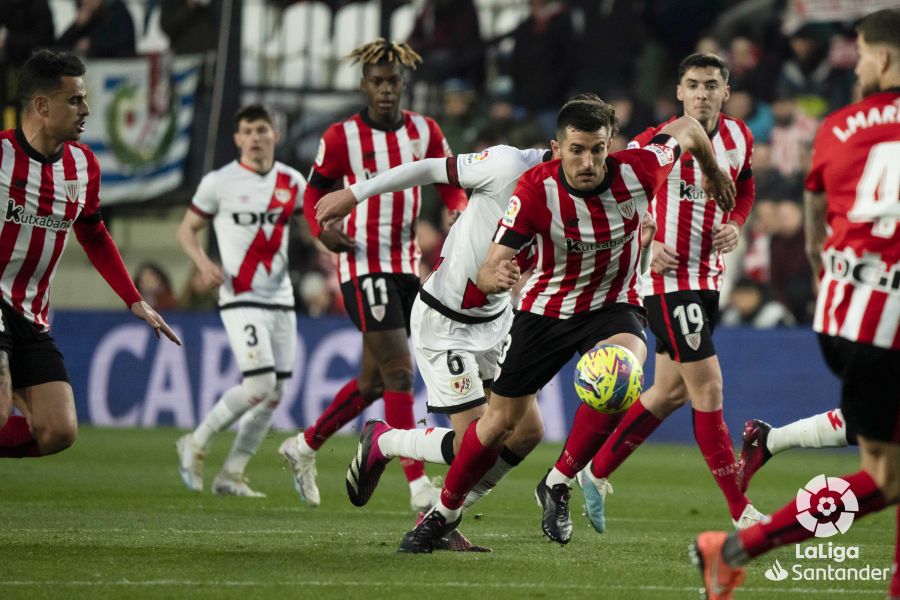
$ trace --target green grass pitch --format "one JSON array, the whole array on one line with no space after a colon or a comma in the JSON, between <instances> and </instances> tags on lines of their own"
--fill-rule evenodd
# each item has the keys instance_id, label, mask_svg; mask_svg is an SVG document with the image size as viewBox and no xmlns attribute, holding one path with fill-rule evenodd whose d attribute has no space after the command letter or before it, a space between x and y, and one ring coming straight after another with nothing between
<instances>
[{"instance_id":1,"label":"green grass pitch","mask_svg":"<svg viewBox=\"0 0 900 600\"><path fill-rule=\"evenodd\" d=\"M420 556L398 555L395 550L404 532L414 524L400 465L390 465L368 507L355 509L346 498L343 478L357 439L336 436L320 452L318 472L323 506L314 510L300 503L275 450L287 432L272 432L247 470L254 487L269 494L267 499L226 498L186 491L178 477L174 443L180 433L174 429L108 430L84 427L75 446L61 455L34 460L0 460L0 598L35 598L367 598L479 598L563 598L672 599L697 597L698 578L685 553L690 540L699 530L730 527L726 506L695 447L654 445L643 446L612 478L616 493L608 499L608 532L596 535L581 514L581 491L573 490L574 536L564 548L546 541L541 534L533 487L557 456L561 445L544 443L489 496L467 514L460 529L474 542L492 547L493 554L440 553ZM797 451L775 457L757 477L749 495L759 509L769 513L793 497L797 488L819 473L835 476L857 470L857 455L849 451ZM747 582L736 598L885 598L885 582L767 580L763 574L776 558L788 569L792 563L825 567L829 561L797 561L793 545L769 555L749 567ZM895 512L891 509L855 523L848 534L820 542L859 546L860 558L833 565L887 567L892 562ZM223 459L233 435L219 435L207 466L207 487ZM429 467L430 474L442 475L446 468Z\"/></svg>"}]
</instances>

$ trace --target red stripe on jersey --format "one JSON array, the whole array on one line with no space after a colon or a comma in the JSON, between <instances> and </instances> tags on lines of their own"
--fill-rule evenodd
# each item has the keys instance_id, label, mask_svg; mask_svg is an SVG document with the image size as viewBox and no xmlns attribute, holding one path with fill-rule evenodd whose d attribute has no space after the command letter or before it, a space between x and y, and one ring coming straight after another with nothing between
<instances>
[{"instance_id":1,"label":"red stripe on jersey","mask_svg":"<svg viewBox=\"0 0 900 600\"><path fill-rule=\"evenodd\" d=\"M8 204L14 204L18 206L24 206L26 193L25 188L28 177L30 163L28 155L16 146L14 139L10 138L14 162L12 175L9 187L9 197ZM4 274L6 268L9 264L20 230L21 226L11 220L6 220L2 225L2 233L0 233L0 277Z\"/></svg>"},{"instance_id":2,"label":"red stripe on jersey","mask_svg":"<svg viewBox=\"0 0 900 600\"><path fill-rule=\"evenodd\" d=\"M690 284L686 268L690 259L693 214L696 202L684 201L680 199L673 199L678 211L676 251L678 255L678 267L676 267L678 289L690 289ZM700 184L695 181L695 169L693 156L688 155L690 167L686 167L684 155L681 164L681 178L687 186Z\"/></svg>"},{"instance_id":3,"label":"red stripe on jersey","mask_svg":"<svg viewBox=\"0 0 900 600\"><path fill-rule=\"evenodd\" d=\"M31 307L31 313L35 315L37 320L41 322L47 322L49 307L49 298L46 294L56 264L64 249L67 232L63 231L56 231L50 233L55 236L50 260L37 285L37 289ZM64 149L62 163L65 181L73 181L78 179L77 169L71 147L67 145ZM68 220L74 219L79 209L79 199L75 198L71 202L67 195L63 219Z\"/></svg>"},{"instance_id":4,"label":"red stripe on jersey","mask_svg":"<svg viewBox=\"0 0 900 600\"><path fill-rule=\"evenodd\" d=\"M842 296L834 311L834 318L837 324L838 329L837 330L839 336L840 334L840 328L845 322L847 314L849 310L854 288L849 282L844 282L842 292Z\"/></svg>"},{"instance_id":5,"label":"red stripe on jersey","mask_svg":"<svg viewBox=\"0 0 900 600\"><path fill-rule=\"evenodd\" d=\"M544 309L544 316L558 318L563 301L574 286L580 274L583 257L581 253L568 252L566 261L565 274L558 283L559 287L548 300ZM583 240L579 227L575 202L581 202L586 205L590 202L600 202L597 197L573 200L561 184L557 184L558 193L559 211L563 227L563 243L567 237L578 241Z\"/></svg>"},{"instance_id":6,"label":"red stripe on jersey","mask_svg":"<svg viewBox=\"0 0 900 600\"><path fill-rule=\"evenodd\" d=\"M876 331L879 325L881 316L888 297L886 293L875 290L871 294L862 317L859 330L857 337L858 340L874 340Z\"/></svg>"},{"instance_id":7,"label":"red stripe on jersey","mask_svg":"<svg viewBox=\"0 0 900 600\"><path fill-rule=\"evenodd\" d=\"M25 312L23 304L27 291L28 285L32 278L43 255L45 238L48 230L43 227L32 227L26 255L14 280L11 292L11 302L14 308L21 312ZM41 177L38 195L38 204L36 216L40 217L52 214L55 196L55 189L52 164L48 163L41 166Z\"/></svg>"},{"instance_id":8,"label":"red stripe on jersey","mask_svg":"<svg viewBox=\"0 0 900 600\"><path fill-rule=\"evenodd\" d=\"M615 303L622 291L631 268L631 242L622 244L616 274L609 285L609 289L604 300L604 305ZM616 204L621 204L633 199L627 187L625 180L620 171L619 175L614 177L611 183L611 190ZM637 231L641 217L635 210L632 219L623 218L624 226L623 235L627 237L630 229L633 235L638 235ZM636 294L628 293L629 301L640 304ZM608 261L612 254L612 249L604 252ZM622 166L615 167L621 170Z\"/></svg>"},{"instance_id":9,"label":"red stripe on jersey","mask_svg":"<svg viewBox=\"0 0 900 600\"><path fill-rule=\"evenodd\" d=\"M233 277L232 284L235 294L239 294L250 290L259 265L263 265L267 272L271 272L272 262L281 247L285 232L285 226L289 221L293 214L299 189L297 185L291 186L292 180L290 174L286 172L279 172L277 176L267 212L271 212L281 206L281 212L276 219L271 235L267 239L262 223L248 249L244 259L238 271L237 276ZM277 199L278 191L288 189L290 194L287 200L283 203Z\"/></svg>"},{"instance_id":10,"label":"red stripe on jersey","mask_svg":"<svg viewBox=\"0 0 900 600\"><path fill-rule=\"evenodd\" d=\"M380 194L367 199L367 220L364 225L366 233L366 258L368 265L368 272L380 272L379 250L380 246L379 239L379 230L381 203ZM373 139L374 133L372 129L360 122L359 137L362 155L362 163L365 170L370 173L374 174L378 172L375 156L374 143ZM347 257L353 267L356 260L356 253L352 251ZM385 134L379 131L379 135L395 135L392 133ZM355 271L351 270L351 275Z\"/></svg>"},{"instance_id":11,"label":"red stripe on jersey","mask_svg":"<svg viewBox=\"0 0 900 600\"><path fill-rule=\"evenodd\" d=\"M714 228L716 224L714 221L717 210L717 206L714 201L709 200L703 206L703 217L702 232L700 238L700 260L698 265L699 287L704 290L707 286L705 279L709 276L710 268L709 258L713 250L713 238L715 234Z\"/></svg>"},{"instance_id":12,"label":"red stripe on jersey","mask_svg":"<svg viewBox=\"0 0 900 600\"><path fill-rule=\"evenodd\" d=\"M392 194L392 203L390 207L392 212L390 235L390 262L392 272L402 272L401 258L402 254L402 227L405 204L405 191L399 191ZM390 168L401 165L402 161L397 136L393 131L385 134L387 144L389 163ZM407 130L415 130L410 121L407 125ZM370 223L373 221L370 216ZM377 270L381 271L380 266Z\"/></svg>"},{"instance_id":13,"label":"red stripe on jersey","mask_svg":"<svg viewBox=\"0 0 900 600\"><path fill-rule=\"evenodd\" d=\"M660 297L661 306L666 330L668 334L670 346L674 354L673 358L676 362L680 362L680 355L676 341L674 332L670 318L665 294L661 294Z\"/></svg>"},{"instance_id":14,"label":"red stripe on jersey","mask_svg":"<svg viewBox=\"0 0 900 600\"><path fill-rule=\"evenodd\" d=\"M609 252L598 252L595 257L595 261L589 283L576 300L574 312L583 312L589 310L596 291L602 282L608 268L611 256ZM610 239L610 224L605 210L599 210L592 213L592 225L595 236L595 241ZM598 197L597 202L602 202Z\"/></svg>"},{"instance_id":15,"label":"red stripe on jersey","mask_svg":"<svg viewBox=\"0 0 900 600\"><path fill-rule=\"evenodd\" d=\"M669 192L669 180L660 187L653 202L654 208L654 215L657 226L657 230L655 236L655 240L661 243L665 244L665 240L668 206L670 201ZM651 271L652 291L654 295L665 293L664 278ZM674 167L680 169L679 164Z\"/></svg>"},{"instance_id":16,"label":"red stripe on jersey","mask_svg":"<svg viewBox=\"0 0 900 600\"><path fill-rule=\"evenodd\" d=\"M833 280L827 285L827 289L823 292L819 292L825 294L826 299L822 315L823 319L823 325L822 332L827 333L830 329L830 325L831 317L830 310L838 284L837 280Z\"/></svg>"}]
</instances>

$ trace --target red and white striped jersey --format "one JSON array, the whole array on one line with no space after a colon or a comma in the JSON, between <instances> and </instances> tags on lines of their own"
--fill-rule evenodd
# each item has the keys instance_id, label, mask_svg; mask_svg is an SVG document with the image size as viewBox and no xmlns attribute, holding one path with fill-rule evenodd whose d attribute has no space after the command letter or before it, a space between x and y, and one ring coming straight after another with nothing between
<instances>
[{"instance_id":1,"label":"red and white striped jersey","mask_svg":"<svg viewBox=\"0 0 900 600\"><path fill-rule=\"evenodd\" d=\"M307 211L311 210L323 193L329 191L340 178L345 187L402 163L428 158L439 158L453 156L438 124L430 118L410 111L403 111L401 121L386 130L372 121L364 110L345 121L331 125L322 137L311 175L306 199ZM421 207L420 188L415 187L399 192L375 196L362 201L344 220L344 232L355 241L355 250L338 254L339 277L342 283L370 273L398 273L419 275L420 250L415 237L415 226ZM445 185L437 188L445 203L451 208L462 209L467 199L463 190Z\"/></svg>"},{"instance_id":2,"label":"red and white striped jersey","mask_svg":"<svg viewBox=\"0 0 900 600\"><path fill-rule=\"evenodd\" d=\"M710 139L717 161L722 169L730 173L738 188L735 209L727 213L722 211L713 200L707 198L701 186L701 170L690 153L683 153L671 171L665 186L658 191L651 209L657 224L656 240L674 249L678 255L678 267L661 275L651 271L645 278L645 296L685 290L721 290L724 265L721 253L713 248L714 227L731 219L743 225L755 197L751 168L753 140L750 130L742 121L720 114L718 124ZM638 148L646 144L670 121L648 129L633 139L628 148Z\"/></svg>"},{"instance_id":3,"label":"red and white striped jersey","mask_svg":"<svg viewBox=\"0 0 900 600\"><path fill-rule=\"evenodd\" d=\"M900 350L900 89L895 88L870 96L831 114L823 121L815 140L812 166L805 183L808 191L826 194L828 234L823 247L823 265L813 326L817 332L887 349Z\"/></svg>"},{"instance_id":4,"label":"red and white striped jersey","mask_svg":"<svg viewBox=\"0 0 900 600\"><path fill-rule=\"evenodd\" d=\"M202 216L212 219L226 280L219 290L219 306L248 302L271 306L294 307L294 297L288 271L288 231L293 214L303 208L298 204L306 187L306 180L299 172L277 161L267 173L261 174L237 161L233 161L223 167L207 174L201 181L192 201L191 209Z\"/></svg>"},{"instance_id":5,"label":"red and white striped jersey","mask_svg":"<svg viewBox=\"0 0 900 600\"><path fill-rule=\"evenodd\" d=\"M47 328L51 283L75 219L100 219L99 202L100 171L98 161L88 146L75 142L64 143L59 153L48 157L42 156L27 143L20 129L0 132L0 195L7 198L5 217L0 228L0 292L2 299L43 330Z\"/></svg>"},{"instance_id":6,"label":"red and white striped jersey","mask_svg":"<svg viewBox=\"0 0 900 600\"><path fill-rule=\"evenodd\" d=\"M535 272L522 291L519 309L541 315L562 319L617 303L642 305L639 271L641 220L655 191L663 184L681 150L673 137L661 135L642 148L613 153L606 160L606 175L597 189L587 192L576 191L567 182L559 159L538 165L522 175L494 236L494 242L519 250L535 239L537 250Z\"/></svg>"}]
</instances>

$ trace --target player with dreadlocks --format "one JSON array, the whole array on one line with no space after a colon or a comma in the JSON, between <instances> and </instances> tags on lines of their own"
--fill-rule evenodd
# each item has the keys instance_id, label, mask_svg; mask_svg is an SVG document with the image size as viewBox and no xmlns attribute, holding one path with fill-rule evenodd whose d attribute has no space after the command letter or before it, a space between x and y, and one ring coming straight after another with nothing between
<instances>
[{"instance_id":1,"label":"player with dreadlocks","mask_svg":"<svg viewBox=\"0 0 900 600\"><path fill-rule=\"evenodd\" d=\"M364 199L344 220L342 228L321 230L316 220L316 206L320 198L339 184L347 186L403 163L428 158L441 158L453 156L438 124L429 117L401 109L400 101L405 85L404 71L415 68L422 58L406 44L380 38L353 51L349 57L362 65L361 87L368 106L346 120L331 125L323 134L304 198L304 211L313 233L330 250L337 254L340 280L347 313L363 335L363 348L360 375L346 383L314 424L301 433L285 440L278 451L293 469L295 485L302 499L316 507L320 502L315 465L316 453L332 434L359 415L370 403L383 396L386 421L395 428L414 429L412 360L408 343L410 311L419 287L419 249L415 237L415 226L421 203L419 187ZM401 463L410 486L412 508L417 511L428 509L436 492L425 475L422 462L403 459ZM461 211L468 201L464 192L456 186L438 185L438 193L450 211Z\"/></svg>"}]
</instances>

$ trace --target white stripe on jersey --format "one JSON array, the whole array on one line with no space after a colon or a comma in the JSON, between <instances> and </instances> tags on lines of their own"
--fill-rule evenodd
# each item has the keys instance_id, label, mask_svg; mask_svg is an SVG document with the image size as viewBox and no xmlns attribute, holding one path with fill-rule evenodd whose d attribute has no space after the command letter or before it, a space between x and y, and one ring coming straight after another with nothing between
<instances>
[{"instance_id":1,"label":"white stripe on jersey","mask_svg":"<svg viewBox=\"0 0 900 600\"><path fill-rule=\"evenodd\" d=\"M858 339L865 311L872 294L872 288L865 286L856 286L851 293L848 310L840 327L838 335L848 339Z\"/></svg>"},{"instance_id":2,"label":"white stripe on jersey","mask_svg":"<svg viewBox=\"0 0 900 600\"><path fill-rule=\"evenodd\" d=\"M891 348L898 334L898 329L900 329L900 319L897 318L900 313L900 294L895 293L893 294L888 294L884 307L879 316L878 326L876 327L873 344L879 347L886 348Z\"/></svg>"}]
</instances>

